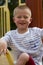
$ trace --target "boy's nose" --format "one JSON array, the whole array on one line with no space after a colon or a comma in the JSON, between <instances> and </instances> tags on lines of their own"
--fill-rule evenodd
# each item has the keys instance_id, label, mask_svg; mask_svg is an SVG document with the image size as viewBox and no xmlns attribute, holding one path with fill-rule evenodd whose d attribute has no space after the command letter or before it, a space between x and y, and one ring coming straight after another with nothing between
<instances>
[{"instance_id":1,"label":"boy's nose","mask_svg":"<svg viewBox=\"0 0 43 65\"><path fill-rule=\"evenodd\" d=\"M22 16L21 19L22 20L26 19Z\"/></svg>"}]
</instances>

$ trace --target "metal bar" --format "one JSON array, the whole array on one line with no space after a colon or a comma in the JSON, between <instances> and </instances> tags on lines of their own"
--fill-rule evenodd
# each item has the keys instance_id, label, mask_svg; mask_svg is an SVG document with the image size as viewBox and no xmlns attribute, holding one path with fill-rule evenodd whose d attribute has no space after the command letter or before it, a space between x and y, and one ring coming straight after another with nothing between
<instances>
[{"instance_id":1,"label":"metal bar","mask_svg":"<svg viewBox=\"0 0 43 65\"><path fill-rule=\"evenodd\" d=\"M4 9L4 35L5 33L5 27L6 29L5 25L5 21L6 23L5 18L5 7Z\"/></svg>"},{"instance_id":2,"label":"metal bar","mask_svg":"<svg viewBox=\"0 0 43 65\"><path fill-rule=\"evenodd\" d=\"M21 3L21 0L19 0L19 6L22 5L26 5L26 3Z\"/></svg>"},{"instance_id":3,"label":"metal bar","mask_svg":"<svg viewBox=\"0 0 43 65\"><path fill-rule=\"evenodd\" d=\"M1 33L3 37L3 20L2 11L2 7L1 10Z\"/></svg>"}]
</instances>

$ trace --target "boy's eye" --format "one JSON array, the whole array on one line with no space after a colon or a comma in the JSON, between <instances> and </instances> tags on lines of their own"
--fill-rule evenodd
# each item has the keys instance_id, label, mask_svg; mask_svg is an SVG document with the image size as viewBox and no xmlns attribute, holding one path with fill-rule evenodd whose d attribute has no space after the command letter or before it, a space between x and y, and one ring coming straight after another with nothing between
<instances>
[{"instance_id":1,"label":"boy's eye","mask_svg":"<svg viewBox=\"0 0 43 65\"><path fill-rule=\"evenodd\" d=\"M25 19L29 18L27 17L29 16L24 16Z\"/></svg>"},{"instance_id":2,"label":"boy's eye","mask_svg":"<svg viewBox=\"0 0 43 65\"><path fill-rule=\"evenodd\" d=\"M17 18L22 18L27 19L29 17L27 16L17 16Z\"/></svg>"},{"instance_id":3,"label":"boy's eye","mask_svg":"<svg viewBox=\"0 0 43 65\"><path fill-rule=\"evenodd\" d=\"M23 18L20 16L16 17L19 18Z\"/></svg>"}]
</instances>

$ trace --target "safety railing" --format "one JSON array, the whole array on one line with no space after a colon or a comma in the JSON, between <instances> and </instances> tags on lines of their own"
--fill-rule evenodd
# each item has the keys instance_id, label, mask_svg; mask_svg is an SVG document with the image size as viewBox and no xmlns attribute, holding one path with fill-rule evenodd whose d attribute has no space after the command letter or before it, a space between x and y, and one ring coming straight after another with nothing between
<instances>
[{"instance_id":1,"label":"safety railing","mask_svg":"<svg viewBox=\"0 0 43 65\"><path fill-rule=\"evenodd\" d=\"M0 6L0 37L2 37L6 32L10 30L10 16L9 9L8 8L4 6Z\"/></svg>"}]
</instances>

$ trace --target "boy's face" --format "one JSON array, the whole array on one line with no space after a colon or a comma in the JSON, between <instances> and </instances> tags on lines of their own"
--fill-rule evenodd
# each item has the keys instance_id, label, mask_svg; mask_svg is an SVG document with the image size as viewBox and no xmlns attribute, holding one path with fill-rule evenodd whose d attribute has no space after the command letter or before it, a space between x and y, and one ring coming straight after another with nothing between
<instances>
[{"instance_id":1,"label":"boy's face","mask_svg":"<svg viewBox=\"0 0 43 65\"><path fill-rule=\"evenodd\" d=\"M16 25L18 29L24 29L28 28L28 27L31 22L31 17L28 11L29 10L24 9L20 10L20 8L16 13L14 17L13 18L14 22Z\"/></svg>"}]
</instances>

